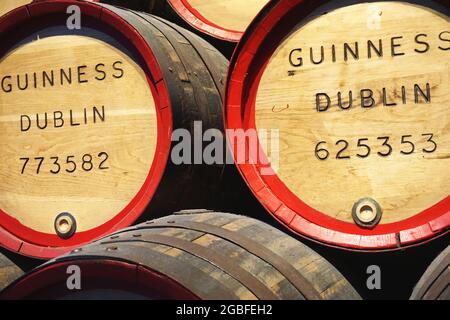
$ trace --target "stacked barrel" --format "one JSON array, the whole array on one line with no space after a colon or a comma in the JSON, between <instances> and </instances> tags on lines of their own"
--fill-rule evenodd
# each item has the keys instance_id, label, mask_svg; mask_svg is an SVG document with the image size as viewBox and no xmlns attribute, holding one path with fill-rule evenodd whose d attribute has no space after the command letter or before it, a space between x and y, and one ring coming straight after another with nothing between
<instances>
[{"instance_id":1,"label":"stacked barrel","mask_svg":"<svg viewBox=\"0 0 450 320\"><path fill-rule=\"evenodd\" d=\"M214 212L199 212L191 211L153 221L115 233L92 244L49 262L35 270L4 291L0 297L10 299L98 298L99 291L111 298L203 299L214 300L221 299L234 300L243 299L247 300L262 299L266 300L283 299L359 299L358 295L342 275L324 259L299 242L263 223L246 217ZM67 287L66 272L72 265L83 270L81 281L84 289L81 293L75 293Z\"/></svg>"},{"instance_id":2,"label":"stacked barrel","mask_svg":"<svg viewBox=\"0 0 450 320\"><path fill-rule=\"evenodd\" d=\"M358 252L369 255L437 244L446 248L450 221L450 119L447 106L450 101L450 21L447 1L364 1L255 0L244 2L231 0L101 1L41 0L36 1L6 1L0 11L0 66L0 128L2 156L0 163L0 247L17 254L51 260L18 279L0 294L6 299L77 298L242 299L359 299L354 277L349 283L344 263L334 268L326 259L329 252ZM416 285L411 299L448 299L448 248L436 259ZM76 265L83 269L83 293L67 291L67 268ZM219 212L231 204L234 212L244 216ZM68 18L79 9L81 20ZM307 247L304 242L317 248L324 257ZM220 161L204 161L207 153ZM425 259L416 267L425 269Z\"/></svg>"},{"instance_id":3,"label":"stacked barrel","mask_svg":"<svg viewBox=\"0 0 450 320\"><path fill-rule=\"evenodd\" d=\"M450 245L432 262L415 287L411 297L412 300L450 300Z\"/></svg>"},{"instance_id":4,"label":"stacked barrel","mask_svg":"<svg viewBox=\"0 0 450 320\"><path fill-rule=\"evenodd\" d=\"M221 129L221 84L225 76L227 60L205 42L189 33L156 17L92 3L78 3L83 13L83 27L79 32L66 28L66 9L69 2L39 2L15 10L4 19L2 26L3 61L1 66L3 115L1 150L5 150L2 171L1 239L6 247L24 254L43 258L54 257L79 245L129 225L140 217L151 200L155 202L164 201L164 207L176 210L182 200L195 206L213 196L214 188L208 181L220 182L223 168L219 166L174 165L170 160L172 133L179 128L193 134L195 121L201 121L204 130L214 128Z\"/></svg>"},{"instance_id":5,"label":"stacked barrel","mask_svg":"<svg viewBox=\"0 0 450 320\"><path fill-rule=\"evenodd\" d=\"M354 249L393 249L423 242L442 235L450 224L449 195L450 136L447 104L449 100L448 53L450 42L448 8L434 1L423 3L427 7L393 1L374 4L336 5L329 3L323 7L320 1L313 4L307 1L279 1L271 4L269 10L259 16L240 44L231 62L226 95L226 127L232 129L257 130L259 134L256 157L237 166L255 194L276 219L293 231L331 245ZM279 157L271 166L267 137L259 132L277 130L280 138ZM406 11L414 25L414 29L402 18Z\"/></svg>"}]
</instances>

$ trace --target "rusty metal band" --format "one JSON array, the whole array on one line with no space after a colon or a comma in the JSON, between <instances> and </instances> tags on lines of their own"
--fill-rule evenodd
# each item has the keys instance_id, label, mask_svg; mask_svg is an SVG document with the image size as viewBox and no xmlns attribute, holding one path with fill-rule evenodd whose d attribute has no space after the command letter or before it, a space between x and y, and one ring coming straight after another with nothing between
<instances>
[{"instance_id":1,"label":"rusty metal band","mask_svg":"<svg viewBox=\"0 0 450 320\"><path fill-rule=\"evenodd\" d=\"M3 253L1 247L0 250L0 291L1 291L5 288L11 283L18 278L24 274L24 271L17 265L12 261L5 255Z\"/></svg>"}]
</instances>

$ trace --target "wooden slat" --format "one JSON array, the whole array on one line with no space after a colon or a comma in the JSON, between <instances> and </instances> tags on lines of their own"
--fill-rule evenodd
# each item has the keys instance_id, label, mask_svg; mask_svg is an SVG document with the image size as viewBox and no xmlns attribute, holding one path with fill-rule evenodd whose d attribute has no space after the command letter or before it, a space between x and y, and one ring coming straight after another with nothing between
<instances>
[{"instance_id":1,"label":"wooden slat","mask_svg":"<svg viewBox=\"0 0 450 320\"><path fill-rule=\"evenodd\" d=\"M13 262L5 255L1 252L0 253L0 291L1 291L18 278L24 274L23 270L17 265Z\"/></svg>"},{"instance_id":2,"label":"wooden slat","mask_svg":"<svg viewBox=\"0 0 450 320\"><path fill-rule=\"evenodd\" d=\"M274 300L278 298L273 292L266 287L253 275L242 268L232 260L220 253L203 246L187 241L173 237L154 234L144 234L140 240L126 240L122 239L118 241L106 241L101 244L121 244L135 242L154 243L173 247L184 251L199 258L203 259L214 265L218 268L227 273L248 288L258 298L262 300ZM192 281L197 281L196 279L192 279Z\"/></svg>"},{"instance_id":3,"label":"wooden slat","mask_svg":"<svg viewBox=\"0 0 450 320\"><path fill-rule=\"evenodd\" d=\"M450 300L450 290L447 289L450 285L450 246L448 246L430 265L415 287L411 297L412 300Z\"/></svg>"}]
</instances>

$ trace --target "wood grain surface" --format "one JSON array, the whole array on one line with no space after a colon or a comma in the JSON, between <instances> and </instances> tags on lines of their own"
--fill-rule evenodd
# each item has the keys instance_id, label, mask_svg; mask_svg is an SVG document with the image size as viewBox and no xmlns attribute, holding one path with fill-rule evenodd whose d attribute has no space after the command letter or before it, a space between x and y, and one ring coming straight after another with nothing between
<instances>
[{"instance_id":1,"label":"wood grain surface","mask_svg":"<svg viewBox=\"0 0 450 320\"><path fill-rule=\"evenodd\" d=\"M271 58L264 72L257 92L255 116L257 129L280 129L280 162L278 176L297 197L313 208L333 218L353 223L351 215L352 206L360 199L368 197L378 201L383 211L382 224L392 223L412 217L446 198L450 190L450 117L448 109L450 102L450 21L448 17L427 8L393 1L359 4L341 8L299 25L281 44Z\"/></svg>"},{"instance_id":2,"label":"wood grain surface","mask_svg":"<svg viewBox=\"0 0 450 320\"><path fill-rule=\"evenodd\" d=\"M41 277L43 288L36 286L27 288L27 298L72 298L73 292L67 289L66 280L54 282L54 286L45 288L45 284L55 279L48 279L48 271L51 267L62 263L79 265L91 261L95 261L99 273L111 261L120 261L156 272L162 277L168 277L200 298L206 300L228 299L233 300L300 300L307 299L330 300L359 300L360 296L342 274L324 258L300 242L263 222L243 216L204 210L189 210L120 231L64 256L54 259L34 270L29 276ZM130 278L141 279L131 287L131 291L148 279L136 277L137 268L128 268ZM13 297L18 286L10 288L1 298ZM124 280L110 275L108 286L114 286L117 281ZM80 280L85 283L94 279L87 277ZM103 289L93 282L93 290ZM89 295L89 291L83 290L78 293Z\"/></svg>"},{"instance_id":3,"label":"wood grain surface","mask_svg":"<svg viewBox=\"0 0 450 320\"><path fill-rule=\"evenodd\" d=\"M450 246L448 246L430 265L425 272L415 287L411 296L411 300L450 300Z\"/></svg>"},{"instance_id":4,"label":"wood grain surface","mask_svg":"<svg viewBox=\"0 0 450 320\"><path fill-rule=\"evenodd\" d=\"M53 221L60 212L70 212L77 221L77 231L84 231L98 226L111 219L127 206L141 188L149 172L155 151L157 138L157 121L154 101L145 73L129 56L106 42L85 36L52 36L19 46L0 60L0 78L2 85L0 100L0 144L2 152L0 156L0 208L25 226L44 233L54 233Z\"/></svg>"},{"instance_id":5,"label":"wood grain surface","mask_svg":"<svg viewBox=\"0 0 450 320\"><path fill-rule=\"evenodd\" d=\"M0 250L0 292L10 284L18 278L24 274L24 271L10 259L4 254Z\"/></svg>"}]
</instances>

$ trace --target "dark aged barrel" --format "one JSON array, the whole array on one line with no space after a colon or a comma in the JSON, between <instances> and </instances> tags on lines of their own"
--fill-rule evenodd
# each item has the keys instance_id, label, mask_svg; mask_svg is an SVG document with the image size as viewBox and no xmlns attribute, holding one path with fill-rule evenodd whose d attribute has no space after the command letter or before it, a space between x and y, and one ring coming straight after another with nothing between
<instances>
[{"instance_id":1,"label":"dark aged barrel","mask_svg":"<svg viewBox=\"0 0 450 320\"><path fill-rule=\"evenodd\" d=\"M431 264L415 287L411 297L412 300L450 300L450 246L448 246Z\"/></svg>"},{"instance_id":2,"label":"dark aged barrel","mask_svg":"<svg viewBox=\"0 0 450 320\"><path fill-rule=\"evenodd\" d=\"M267 0L248 0L244 1L238 0L100 0L102 2L114 5L122 6L136 10L148 12L164 18L190 30L199 35L221 51L228 58L230 58L237 44L246 28L257 14L269 1Z\"/></svg>"},{"instance_id":3,"label":"dark aged barrel","mask_svg":"<svg viewBox=\"0 0 450 320\"><path fill-rule=\"evenodd\" d=\"M449 9L445 1L378 1L272 1L252 24L240 43L231 62L226 91L226 124L235 159L244 178L259 200L278 221L297 233L330 245L353 249L393 249L423 242L447 233L450 222L450 117L449 64L450 36ZM246 139L238 132L245 129Z\"/></svg>"},{"instance_id":4,"label":"dark aged barrel","mask_svg":"<svg viewBox=\"0 0 450 320\"><path fill-rule=\"evenodd\" d=\"M125 296L166 299L252 299L359 299L360 297L343 276L328 262L306 246L276 229L257 220L237 215L201 210L191 210L143 224L118 232L85 247L43 265L10 286L0 298L7 299L90 298L100 291L113 297L126 291ZM78 266L81 277L80 288L77 292L66 289L68 266Z\"/></svg>"},{"instance_id":5,"label":"dark aged barrel","mask_svg":"<svg viewBox=\"0 0 450 320\"><path fill-rule=\"evenodd\" d=\"M238 42L249 24L258 13L269 1L267 0L249 0L245 1L237 0L212 0L208 1L200 0L166 0L174 12L186 22L196 29L213 37L227 41L234 42Z\"/></svg>"},{"instance_id":6,"label":"dark aged barrel","mask_svg":"<svg viewBox=\"0 0 450 320\"><path fill-rule=\"evenodd\" d=\"M0 292L15 280L17 279L24 274L23 270L17 265L8 258L3 252L1 248L0 249Z\"/></svg>"},{"instance_id":7,"label":"dark aged barrel","mask_svg":"<svg viewBox=\"0 0 450 320\"><path fill-rule=\"evenodd\" d=\"M0 166L0 245L22 254L42 258L54 257L101 236L128 226L141 216L148 204L168 213L185 208L206 207L214 200L215 186L221 179L223 166L190 165L186 160L181 166L171 161L170 150L178 142L171 142L172 133L181 127L193 137L194 121L201 121L203 131L212 128L222 129L221 93L228 62L220 53L200 38L159 18L90 2L43 1L18 8L0 19L0 147L2 151ZM81 9L81 30L67 28L67 8L74 3Z\"/></svg>"},{"instance_id":8,"label":"dark aged barrel","mask_svg":"<svg viewBox=\"0 0 450 320\"><path fill-rule=\"evenodd\" d=\"M165 1L163 0L93 0L95 1L122 7L138 11L142 11L154 14L159 14L163 9Z\"/></svg>"}]
</instances>

